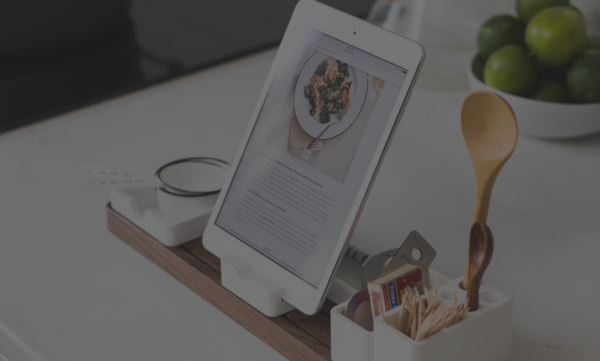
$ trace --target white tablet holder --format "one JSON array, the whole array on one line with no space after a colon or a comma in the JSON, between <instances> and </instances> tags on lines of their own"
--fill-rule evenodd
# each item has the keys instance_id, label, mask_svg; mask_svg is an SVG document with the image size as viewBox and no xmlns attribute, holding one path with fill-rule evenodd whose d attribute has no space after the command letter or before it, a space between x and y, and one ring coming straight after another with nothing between
<instances>
[{"instance_id":1,"label":"white tablet holder","mask_svg":"<svg viewBox=\"0 0 600 361\"><path fill-rule=\"evenodd\" d=\"M226 288L252 306L264 314L269 317L276 317L291 311L296 308L283 300L284 288L270 278L263 276L256 276L249 265L241 259L233 255L229 254L221 258L221 285ZM339 270L337 276L334 280L328 296L336 302L344 302L358 289L339 281ZM346 253L342 263L351 264L351 267L347 268L343 279L347 280L352 279L354 285L361 284L362 272L356 272L357 267L362 267L349 257ZM332 293L336 294L332 298ZM349 269L350 273L346 274Z\"/></svg>"},{"instance_id":2,"label":"white tablet holder","mask_svg":"<svg viewBox=\"0 0 600 361\"><path fill-rule=\"evenodd\" d=\"M339 303L348 299L355 291L366 288L368 283L371 279L383 274L388 267L397 268L397 262L414 264L422 267L424 278L428 280L426 286L430 288L428 268L435 255L435 251L418 232L412 231L400 248L392 249L374 256L370 256L356 247L351 245L347 248L337 273L328 297ZM249 265L238 257L229 254L221 258L221 281L223 286L264 314L270 317L276 317L295 309L292 305L283 300L284 289L276 282L264 276L256 276ZM432 257L424 257L418 260L406 256L406 251L414 249L416 244L420 244L419 250L424 251L427 246Z\"/></svg>"},{"instance_id":3,"label":"white tablet holder","mask_svg":"<svg viewBox=\"0 0 600 361\"><path fill-rule=\"evenodd\" d=\"M283 300L284 289L276 282L264 276L257 276L253 273L252 269L247 263L235 256L228 254L221 258L221 278L222 286L228 289L249 304L267 316L272 317L276 317L293 310L293 306Z\"/></svg>"}]
</instances>

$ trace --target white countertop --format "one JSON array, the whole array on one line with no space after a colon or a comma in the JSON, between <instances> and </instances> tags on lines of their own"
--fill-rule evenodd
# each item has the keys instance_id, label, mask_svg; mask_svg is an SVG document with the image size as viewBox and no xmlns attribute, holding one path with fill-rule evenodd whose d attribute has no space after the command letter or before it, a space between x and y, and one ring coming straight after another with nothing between
<instances>
[{"instance_id":1,"label":"white countertop","mask_svg":"<svg viewBox=\"0 0 600 361\"><path fill-rule=\"evenodd\" d=\"M171 160L191 156L211 156L231 161L276 51L271 49L171 82L0 135L0 189L0 352L10 360L284 360L282 356L111 234L106 227L105 209L109 192L79 191L72 176L76 168L83 164L157 167ZM600 352L600 315L596 303L600 296L599 272L595 267L600 250L600 135L577 140L552 141L520 136L516 150L496 180L488 221L495 238L495 255L484 277L513 295L513 361L546 360L593 360ZM352 243L372 254L397 246L413 228L419 231L439 252L432 267L453 278L460 276L464 268L467 240L474 202L474 174L460 128L460 106L469 89L436 90L416 88L357 227Z\"/></svg>"}]
</instances>

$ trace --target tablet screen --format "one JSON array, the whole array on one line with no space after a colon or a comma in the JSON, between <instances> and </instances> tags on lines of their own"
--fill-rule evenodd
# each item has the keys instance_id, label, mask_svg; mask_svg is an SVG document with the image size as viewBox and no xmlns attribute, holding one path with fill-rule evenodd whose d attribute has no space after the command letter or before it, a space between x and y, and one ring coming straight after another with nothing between
<instances>
[{"instance_id":1,"label":"tablet screen","mask_svg":"<svg viewBox=\"0 0 600 361\"><path fill-rule=\"evenodd\" d=\"M376 150L406 77L407 70L301 24L296 23L244 151L216 220L216 225L314 287L318 288L350 212L372 161L376 161ZM230 100L235 107L235 99Z\"/></svg>"}]
</instances>

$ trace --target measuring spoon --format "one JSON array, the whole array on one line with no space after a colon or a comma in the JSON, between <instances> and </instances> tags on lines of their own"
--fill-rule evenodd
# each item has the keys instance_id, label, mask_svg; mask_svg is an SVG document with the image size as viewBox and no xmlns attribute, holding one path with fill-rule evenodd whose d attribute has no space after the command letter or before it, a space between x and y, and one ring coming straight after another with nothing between
<instances>
[{"instance_id":1,"label":"measuring spoon","mask_svg":"<svg viewBox=\"0 0 600 361\"><path fill-rule=\"evenodd\" d=\"M461 124L463 136L471 157L475 173L476 189L475 206L472 223L481 222L486 224L492 190L496 179L500 171L513 152L516 145L518 130L515 116L509 104L500 96L492 92L480 90L473 92L467 96L463 103L461 113ZM468 290L469 276L469 257L468 253L463 284L463 289Z\"/></svg>"}]
</instances>

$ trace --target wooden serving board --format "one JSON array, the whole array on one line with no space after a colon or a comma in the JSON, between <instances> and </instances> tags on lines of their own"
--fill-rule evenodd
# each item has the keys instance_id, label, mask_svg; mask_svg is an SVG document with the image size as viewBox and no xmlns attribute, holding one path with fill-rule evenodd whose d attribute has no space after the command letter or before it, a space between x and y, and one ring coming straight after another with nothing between
<instances>
[{"instance_id":1,"label":"wooden serving board","mask_svg":"<svg viewBox=\"0 0 600 361\"><path fill-rule=\"evenodd\" d=\"M301 360L319 361L331 359L330 311L336 304L328 299L320 312L311 316L307 316L296 309L280 317L268 318L229 291L221 286L220 259L205 249L200 238L178 247L168 247L159 242L112 209L110 203L106 206L108 227L111 232L214 306L267 344L292 361Z\"/></svg>"}]
</instances>

